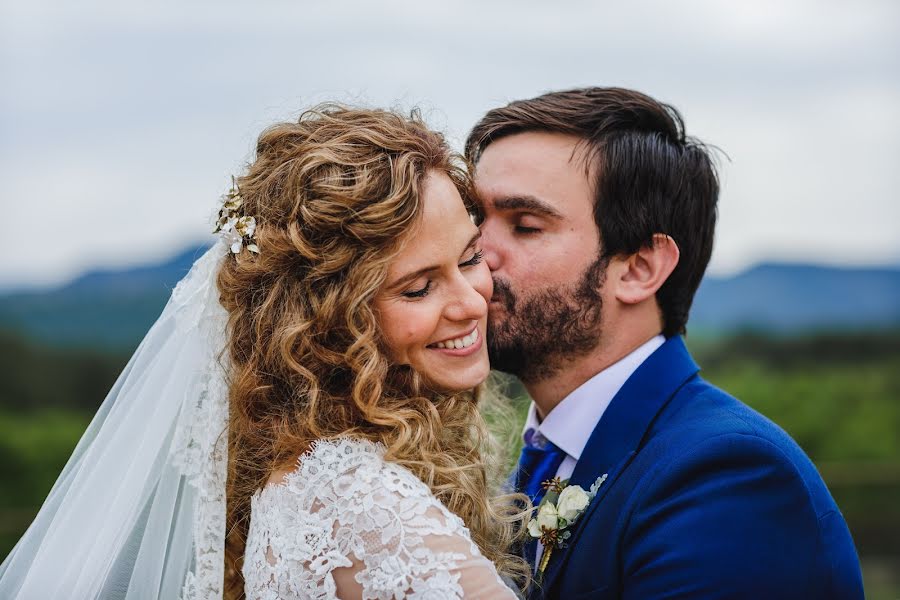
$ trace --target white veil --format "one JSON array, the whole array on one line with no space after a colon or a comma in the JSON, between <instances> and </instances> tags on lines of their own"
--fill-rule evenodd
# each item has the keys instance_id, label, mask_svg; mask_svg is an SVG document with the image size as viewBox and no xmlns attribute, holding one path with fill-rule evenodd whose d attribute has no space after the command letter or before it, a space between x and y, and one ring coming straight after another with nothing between
<instances>
[{"instance_id":1,"label":"white veil","mask_svg":"<svg viewBox=\"0 0 900 600\"><path fill-rule=\"evenodd\" d=\"M40 599L63 598L90 599L222 598L223 587L228 406L224 351L227 314L218 301L216 275L229 246L221 240L196 261L189 272L174 289L169 302L124 369L77 446L29 529L0 567L0 598Z\"/></svg>"}]
</instances>

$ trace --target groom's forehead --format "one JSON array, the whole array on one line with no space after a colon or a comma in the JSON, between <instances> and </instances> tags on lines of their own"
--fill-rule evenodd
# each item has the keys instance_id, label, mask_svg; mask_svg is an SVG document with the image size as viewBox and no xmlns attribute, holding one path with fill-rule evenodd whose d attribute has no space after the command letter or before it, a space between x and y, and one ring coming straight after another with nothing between
<instances>
[{"instance_id":1,"label":"groom's forehead","mask_svg":"<svg viewBox=\"0 0 900 600\"><path fill-rule=\"evenodd\" d=\"M476 166L474 179L478 200L486 210L501 212L524 212L558 218L574 209L581 213L582 204L593 204L594 179L591 167L585 162L584 146L577 137L554 134L538 134L528 133L510 136L491 143L485 150Z\"/></svg>"},{"instance_id":2,"label":"groom's forehead","mask_svg":"<svg viewBox=\"0 0 900 600\"><path fill-rule=\"evenodd\" d=\"M527 131L501 137L487 145L480 156L476 165L476 176L487 164L492 169L516 170L517 166L530 169L539 168L582 168L590 150L584 139L571 135L551 132Z\"/></svg>"},{"instance_id":3,"label":"groom's forehead","mask_svg":"<svg viewBox=\"0 0 900 600\"><path fill-rule=\"evenodd\" d=\"M523 132L501 138L489 144L484 150L475 166L475 183L491 182L503 176L530 179L550 177L557 179L562 175L585 180L591 179L596 173L595 169L597 162L593 147L582 138L565 134L542 132Z\"/></svg>"}]
</instances>

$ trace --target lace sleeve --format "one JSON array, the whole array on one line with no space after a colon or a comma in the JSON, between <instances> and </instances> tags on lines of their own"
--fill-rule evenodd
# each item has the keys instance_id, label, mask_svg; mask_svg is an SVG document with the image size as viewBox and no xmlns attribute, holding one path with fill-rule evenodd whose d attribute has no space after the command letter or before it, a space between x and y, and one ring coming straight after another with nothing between
<instances>
[{"instance_id":1,"label":"lace sleeve","mask_svg":"<svg viewBox=\"0 0 900 600\"><path fill-rule=\"evenodd\" d=\"M254 496L244 567L247 598L353 598L387 600L397 598L443 599L454 598L515 598L511 591L500 580L492 564L482 556L462 521L434 498L425 484L404 468L383 460L383 448L365 441L345 439L319 443L302 458L299 469L287 475L282 483L270 485Z\"/></svg>"}]
</instances>

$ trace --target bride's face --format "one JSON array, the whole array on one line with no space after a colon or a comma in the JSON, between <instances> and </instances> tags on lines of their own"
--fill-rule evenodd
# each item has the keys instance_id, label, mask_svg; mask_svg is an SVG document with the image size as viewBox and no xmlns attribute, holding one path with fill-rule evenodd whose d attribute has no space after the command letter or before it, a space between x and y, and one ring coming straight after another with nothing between
<instances>
[{"instance_id":1,"label":"bride's face","mask_svg":"<svg viewBox=\"0 0 900 600\"><path fill-rule=\"evenodd\" d=\"M485 341L488 302L492 294L492 279L480 251L480 232L471 219L455 186L446 174L431 170L426 177L423 188L421 217L410 237L389 268L387 279L375 302L383 334L394 362L414 367L433 386L446 392L472 388L484 381L490 369Z\"/></svg>"}]
</instances>

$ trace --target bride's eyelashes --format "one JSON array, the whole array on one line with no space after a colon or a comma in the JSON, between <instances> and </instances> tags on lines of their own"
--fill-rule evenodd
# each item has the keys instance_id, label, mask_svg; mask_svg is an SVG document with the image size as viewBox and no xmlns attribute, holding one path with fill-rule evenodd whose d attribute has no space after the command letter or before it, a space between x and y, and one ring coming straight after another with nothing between
<instances>
[{"instance_id":1,"label":"bride's eyelashes","mask_svg":"<svg viewBox=\"0 0 900 600\"><path fill-rule=\"evenodd\" d=\"M404 291L402 295L409 298L420 298L426 296L430 290L432 284L432 280L428 280L425 286L418 290L405 292Z\"/></svg>"},{"instance_id":2,"label":"bride's eyelashes","mask_svg":"<svg viewBox=\"0 0 900 600\"><path fill-rule=\"evenodd\" d=\"M432 280L428 280L425 285L425 286L417 290L403 292L402 295L408 298L419 298L427 296L432 286ZM470 259L458 265L462 268L480 264L483 259L483 250L478 250Z\"/></svg>"},{"instance_id":3,"label":"bride's eyelashes","mask_svg":"<svg viewBox=\"0 0 900 600\"><path fill-rule=\"evenodd\" d=\"M479 250L475 252L472 258L459 265L461 267L473 266L478 264L482 261L483 257L483 250Z\"/></svg>"}]
</instances>

